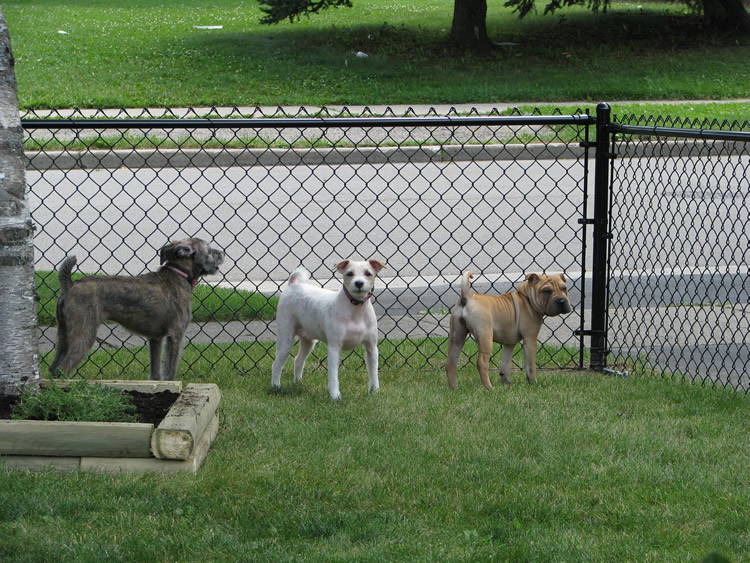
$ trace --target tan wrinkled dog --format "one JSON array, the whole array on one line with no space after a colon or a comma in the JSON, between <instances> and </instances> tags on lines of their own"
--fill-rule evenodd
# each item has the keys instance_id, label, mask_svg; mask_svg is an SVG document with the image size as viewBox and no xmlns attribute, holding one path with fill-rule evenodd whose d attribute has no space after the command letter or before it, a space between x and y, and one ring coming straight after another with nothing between
<instances>
[{"instance_id":1,"label":"tan wrinkled dog","mask_svg":"<svg viewBox=\"0 0 750 563\"><path fill-rule=\"evenodd\" d=\"M509 384L510 367L515 344L524 340L524 366L527 379L530 383L536 382L536 366L537 338L545 316L555 316L572 311L569 301L564 274L549 275L529 274L517 290L500 295L477 294L471 291L470 281L474 276L467 270L463 275L460 298L453 309L450 321L449 350L446 365L446 372L449 386L455 390L457 365L466 337L471 334L477 342L479 350L477 364L481 381L485 388L492 389L489 373L489 362L493 349L493 341L503 345L501 372L501 383Z\"/></svg>"}]
</instances>

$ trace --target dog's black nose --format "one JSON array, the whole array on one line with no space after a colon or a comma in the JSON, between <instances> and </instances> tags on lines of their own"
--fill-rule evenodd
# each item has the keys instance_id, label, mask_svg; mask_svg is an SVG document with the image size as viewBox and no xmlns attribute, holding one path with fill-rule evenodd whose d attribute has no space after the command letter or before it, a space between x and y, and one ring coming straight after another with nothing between
<instances>
[{"instance_id":1,"label":"dog's black nose","mask_svg":"<svg viewBox=\"0 0 750 563\"><path fill-rule=\"evenodd\" d=\"M363 281L357 281L356 280L355 285L358 289L361 289L363 287L364 283Z\"/></svg>"}]
</instances>

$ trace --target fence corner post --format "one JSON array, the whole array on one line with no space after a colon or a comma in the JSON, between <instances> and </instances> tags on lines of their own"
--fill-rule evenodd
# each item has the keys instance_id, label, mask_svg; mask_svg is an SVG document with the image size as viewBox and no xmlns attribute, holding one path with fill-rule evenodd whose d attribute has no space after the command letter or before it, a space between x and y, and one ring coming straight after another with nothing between
<instances>
[{"instance_id":1,"label":"fence corner post","mask_svg":"<svg viewBox=\"0 0 750 563\"><path fill-rule=\"evenodd\" d=\"M596 108L596 141L594 187L593 261L592 270L591 350L590 369L602 371L606 366L607 352L607 282L608 278L609 230L609 176L611 159L609 126L611 122L611 107L606 103L599 103Z\"/></svg>"}]
</instances>

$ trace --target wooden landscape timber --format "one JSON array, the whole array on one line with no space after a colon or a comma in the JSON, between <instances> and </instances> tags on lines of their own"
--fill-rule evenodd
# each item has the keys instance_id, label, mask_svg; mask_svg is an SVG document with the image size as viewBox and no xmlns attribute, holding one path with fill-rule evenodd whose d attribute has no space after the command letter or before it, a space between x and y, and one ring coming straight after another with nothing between
<instances>
[{"instance_id":1,"label":"wooden landscape timber","mask_svg":"<svg viewBox=\"0 0 750 563\"><path fill-rule=\"evenodd\" d=\"M181 393L157 428L153 424L97 422L66 422L11 420L0 420L0 463L13 468L35 470L52 468L64 471L139 472L197 472L206 456L218 431L218 410L220 402L220 392L216 384L187 384L183 390L181 382L98 381L98 383L126 390L149 392L171 391Z\"/></svg>"},{"instance_id":2,"label":"wooden landscape timber","mask_svg":"<svg viewBox=\"0 0 750 563\"><path fill-rule=\"evenodd\" d=\"M216 415L220 401L220 394L217 384L191 384L184 389L163 420L151 435L151 450L154 456L160 459L187 460L195 449L196 445Z\"/></svg>"}]
</instances>

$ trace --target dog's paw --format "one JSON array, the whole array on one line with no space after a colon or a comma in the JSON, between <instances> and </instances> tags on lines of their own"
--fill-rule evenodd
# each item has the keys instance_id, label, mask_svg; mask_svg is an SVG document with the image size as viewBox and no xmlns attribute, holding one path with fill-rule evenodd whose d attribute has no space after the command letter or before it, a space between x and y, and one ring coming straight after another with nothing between
<instances>
[{"instance_id":1,"label":"dog's paw","mask_svg":"<svg viewBox=\"0 0 750 563\"><path fill-rule=\"evenodd\" d=\"M332 400L337 400L335 401L341 400L342 396L340 392L336 391L338 392L332 393L330 393L330 396Z\"/></svg>"},{"instance_id":2,"label":"dog's paw","mask_svg":"<svg viewBox=\"0 0 750 563\"><path fill-rule=\"evenodd\" d=\"M372 393L378 393L380 389L378 384L374 386L370 386L369 388L369 392Z\"/></svg>"}]
</instances>

